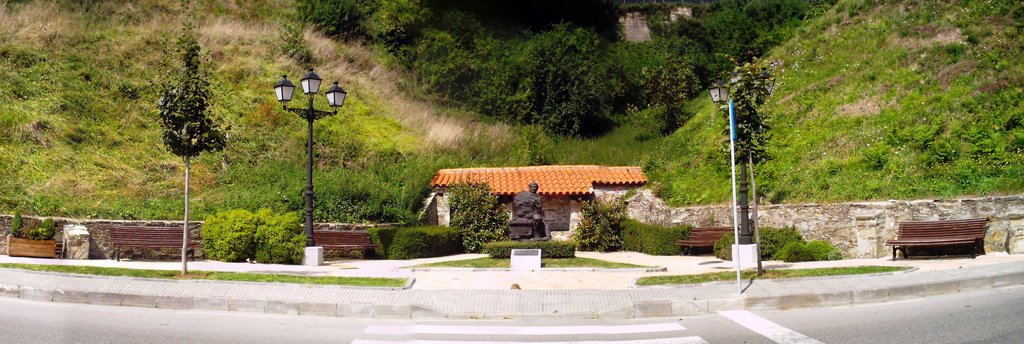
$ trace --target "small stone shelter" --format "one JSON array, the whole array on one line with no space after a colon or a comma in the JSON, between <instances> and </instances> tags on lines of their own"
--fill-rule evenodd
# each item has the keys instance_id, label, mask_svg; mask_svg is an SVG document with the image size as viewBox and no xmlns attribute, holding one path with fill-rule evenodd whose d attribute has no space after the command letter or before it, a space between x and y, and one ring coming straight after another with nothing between
<instances>
[{"instance_id":1,"label":"small stone shelter","mask_svg":"<svg viewBox=\"0 0 1024 344\"><path fill-rule=\"evenodd\" d=\"M530 183L536 181L539 185L538 193L542 199L545 216L544 220L554 239L567 239L580 221L581 202L608 195L622 195L635 188L645 185L647 181L640 167L634 166L558 165L551 166L445 169L438 171L431 181L429 186L434 190L425 201L425 208L422 217L426 223L447 226L450 222L450 210L447 192L448 187L462 183L475 182L488 184L493 194L497 195L511 216L511 202L515 194L527 190Z\"/></svg>"}]
</instances>

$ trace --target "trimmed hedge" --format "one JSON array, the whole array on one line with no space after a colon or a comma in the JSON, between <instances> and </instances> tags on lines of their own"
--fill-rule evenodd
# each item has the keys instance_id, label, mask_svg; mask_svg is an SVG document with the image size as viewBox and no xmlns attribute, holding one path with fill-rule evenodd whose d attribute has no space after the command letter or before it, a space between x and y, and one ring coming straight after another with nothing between
<instances>
[{"instance_id":1,"label":"trimmed hedge","mask_svg":"<svg viewBox=\"0 0 1024 344\"><path fill-rule=\"evenodd\" d=\"M764 260L780 260L778 253L788 244L794 242L803 243L804 241L799 231L792 227L787 227L783 228L761 228L760 232L761 240L761 255ZM721 239L714 244L714 255L723 260L731 260L731 246L735 241L733 233L726 233Z\"/></svg>"},{"instance_id":2,"label":"trimmed hedge","mask_svg":"<svg viewBox=\"0 0 1024 344\"><path fill-rule=\"evenodd\" d=\"M679 240L689 237L692 227L688 226L676 227L670 227L641 223L635 220L630 219L622 222L622 246L623 250L645 253L651 255L677 255L681 252L680 247L675 243Z\"/></svg>"},{"instance_id":3,"label":"trimmed hedge","mask_svg":"<svg viewBox=\"0 0 1024 344\"><path fill-rule=\"evenodd\" d=\"M508 241L487 243L483 245L483 251L492 258L501 259L505 259L510 258L512 249L540 249L542 252L542 258L570 258L575 257L575 253L577 246L576 242L572 241L524 241L520 242Z\"/></svg>"},{"instance_id":4,"label":"trimmed hedge","mask_svg":"<svg viewBox=\"0 0 1024 344\"><path fill-rule=\"evenodd\" d=\"M204 254L208 259L231 262L241 262L249 258L261 263L300 264L303 257L306 238L302 231L302 226L296 213L277 214L268 209L261 209L255 213L242 209L222 212L207 217L202 227Z\"/></svg>"},{"instance_id":5,"label":"trimmed hedge","mask_svg":"<svg viewBox=\"0 0 1024 344\"><path fill-rule=\"evenodd\" d=\"M842 259L842 253L832 245L824 241L816 240L808 243L798 242L793 242L788 244L781 250L777 253L777 259L787 262L802 262L811 261L834 260Z\"/></svg>"},{"instance_id":6,"label":"trimmed hedge","mask_svg":"<svg viewBox=\"0 0 1024 344\"><path fill-rule=\"evenodd\" d=\"M375 251L379 257L400 260L451 255L463 252L461 237L458 229L450 227L430 226L421 227L389 228L370 228L369 233L372 241L381 246Z\"/></svg>"}]
</instances>

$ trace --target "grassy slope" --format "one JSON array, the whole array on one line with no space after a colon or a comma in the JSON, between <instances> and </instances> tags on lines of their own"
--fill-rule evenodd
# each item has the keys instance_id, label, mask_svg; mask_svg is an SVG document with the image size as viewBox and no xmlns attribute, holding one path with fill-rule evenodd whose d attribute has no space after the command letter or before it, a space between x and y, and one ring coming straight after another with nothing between
<instances>
[{"instance_id":1,"label":"grassy slope","mask_svg":"<svg viewBox=\"0 0 1024 344\"><path fill-rule=\"evenodd\" d=\"M800 30L790 41L774 49L767 59L778 64L776 93L766 108L772 114L773 138L768 149L771 160L759 168L759 190L774 202L831 201L994 194L1024 191L1024 118L1022 81L1024 77L1024 50L1018 21L1008 15L1020 5L1007 1L922 2L907 5L896 2L845 0ZM698 111L697 116L666 141L658 163L665 167L654 171L663 194L674 204L721 202L729 198L727 146L720 128L727 126L708 99L695 99L690 107Z\"/></svg>"},{"instance_id":2,"label":"grassy slope","mask_svg":"<svg viewBox=\"0 0 1024 344\"><path fill-rule=\"evenodd\" d=\"M176 63L170 55L184 12L175 1L143 1L131 6L109 2L92 5L40 2L0 5L0 75L5 81L0 87L0 174L0 212L12 212L17 205L37 214L117 218L180 218L183 165L163 148L154 104L167 70ZM269 207L279 210L300 209L303 180L305 127L301 119L277 109L271 87L283 72L295 78L304 69L279 53L279 26L291 4L287 1L228 2L211 0L198 2L198 26L215 95L213 112L230 128L229 146L225 151L201 156L193 166L193 207L198 218L220 209ZM435 167L467 164L493 154L499 144L509 141L504 126L475 123L468 115L407 95L398 74L378 64L375 52L356 44L341 44L307 31L319 74L327 81L341 79L350 96L338 115L316 122L318 187L335 188L358 180L367 183L419 184L422 189ZM381 167L375 162L389 159L396 162ZM327 107L322 96L317 105Z\"/></svg>"},{"instance_id":3,"label":"grassy slope","mask_svg":"<svg viewBox=\"0 0 1024 344\"><path fill-rule=\"evenodd\" d=\"M853 200L1015 192L1024 189L1021 121L1024 51L1010 2L965 1L959 4L906 5L844 0L772 52L769 60L779 63L777 93L768 108L773 114L772 160L759 167L759 190L776 202ZM154 103L170 62L165 52L176 37L182 11L175 3L152 0L134 4L56 5L45 2L0 6L0 117L0 212L10 212L19 203L36 214L118 218L179 218L181 214L182 165L162 148ZM385 184L413 201L436 168L458 166L502 166L524 164L526 150L507 125L477 123L475 114L444 107L410 87L407 77L382 64L379 53L354 43L341 44L308 31L307 38L318 63L314 66L326 80L340 79L351 95L340 115L317 122L317 194L338 193L355 185L372 189ZM269 88L282 72L297 75L304 69L280 54L278 28L291 4L287 1L232 2L200 0L199 30L214 78L215 111L232 130L228 150L202 156L194 166L194 211L198 218L221 209L270 207L280 211L302 208L304 127L300 119L278 110ZM549 141L549 163L641 164L663 196L675 204L719 203L729 198L728 168L724 142L724 119L703 95L689 104L696 116L670 137L652 136L643 124L625 125L603 137L589 140L555 138Z\"/></svg>"}]
</instances>

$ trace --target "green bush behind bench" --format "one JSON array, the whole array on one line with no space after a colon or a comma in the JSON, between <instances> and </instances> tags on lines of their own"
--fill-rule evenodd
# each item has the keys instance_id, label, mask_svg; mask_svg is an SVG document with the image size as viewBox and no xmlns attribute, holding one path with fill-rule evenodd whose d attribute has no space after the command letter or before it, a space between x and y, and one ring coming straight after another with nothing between
<instances>
[{"instance_id":1,"label":"green bush behind bench","mask_svg":"<svg viewBox=\"0 0 1024 344\"><path fill-rule=\"evenodd\" d=\"M689 238L692 227L688 226L674 227L670 227L641 223L635 220L629 219L622 222L622 250L639 252L651 255L676 255L680 254L680 247L675 243L679 240Z\"/></svg>"},{"instance_id":2,"label":"green bush behind bench","mask_svg":"<svg viewBox=\"0 0 1024 344\"><path fill-rule=\"evenodd\" d=\"M506 259L510 258L512 249L540 249L542 252L542 258L568 258L575 257L575 252L577 247L577 243L573 241L527 241L521 242L505 241L487 243L483 245L483 251L492 258L501 259Z\"/></svg>"},{"instance_id":3,"label":"green bush behind bench","mask_svg":"<svg viewBox=\"0 0 1024 344\"><path fill-rule=\"evenodd\" d=\"M442 256L463 253L461 237L457 228L451 227L429 226L420 227L406 227L372 228L368 231L372 242L380 245L375 252L381 258L402 260L420 258Z\"/></svg>"},{"instance_id":4,"label":"green bush behind bench","mask_svg":"<svg viewBox=\"0 0 1024 344\"><path fill-rule=\"evenodd\" d=\"M780 260L788 262L798 262L842 259L842 252L829 243L818 240L807 242L803 239L799 231L792 227L783 228L762 228L760 233L761 237L761 255L764 260ZM731 260L731 246L735 241L733 233L726 233L714 246L714 256L724 260Z\"/></svg>"},{"instance_id":5,"label":"green bush behind bench","mask_svg":"<svg viewBox=\"0 0 1024 344\"><path fill-rule=\"evenodd\" d=\"M202 228L202 234L205 256L210 259L229 262L241 262L249 258L261 263L299 264L303 258L306 239L297 213L278 214L268 209L261 209L255 213L240 209L216 213L206 218Z\"/></svg>"}]
</instances>

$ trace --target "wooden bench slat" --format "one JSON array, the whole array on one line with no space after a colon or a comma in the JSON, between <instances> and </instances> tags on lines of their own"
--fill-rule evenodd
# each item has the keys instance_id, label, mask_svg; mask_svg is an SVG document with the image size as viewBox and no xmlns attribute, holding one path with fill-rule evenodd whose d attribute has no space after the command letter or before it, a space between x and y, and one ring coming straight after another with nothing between
<instances>
[{"instance_id":1,"label":"wooden bench slat","mask_svg":"<svg viewBox=\"0 0 1024 344\"><path fill-rule=\"evenodd\" d=\"M937 246L970 244L975 245L972 258L976 256L978 247L982 245L987 229L987 219L963 219L961 220L931 221L920 221L900 222L897 229L897 235L895 239L887 240L885 245L893 247L893 259L895 259L897 250L902 250L907 258L906 247L913 246Z\"/></svg>"},{"instance_id":2,"label":"wooden bench slat","mask_svg":"<svg viewBox=\"0 0 1024 344\"><path fill-rule=\"evenodd\" d=\"M313 234L315 243L325 249L376 249L380 245L373 244L368 232L358 231L341 231L319 230L314 230Z\"/></svg>"},{"instance_id":3,"label":"wooden bench slat","mask_svg":"<svg viewBox=\"0 0 1024 344\"><path fill-rule=\"evenodd\" d=\"M164 248L180 248L183 246L182 227L116 226L108 227L111 246L115 252L113 258L119 260L120 248L145 248L149 249ZM202 242L195 237L190 236L188 246L191 249L200 246ZM193 226L190 231L195 230Z\"/></svg>"}]
</instances>

